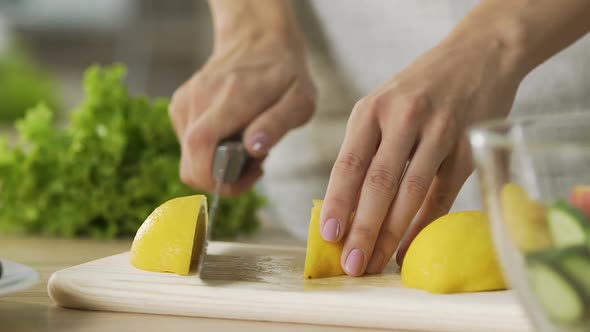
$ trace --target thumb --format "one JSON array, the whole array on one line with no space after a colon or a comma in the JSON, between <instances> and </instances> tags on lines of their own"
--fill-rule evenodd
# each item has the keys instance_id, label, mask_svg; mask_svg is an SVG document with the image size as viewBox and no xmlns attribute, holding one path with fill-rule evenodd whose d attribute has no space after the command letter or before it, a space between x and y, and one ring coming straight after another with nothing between
<instances>
[{"instance_id":1,"label":"thumb","mask_svg":"<svg viewBox=\"0 0 590 332\"><path fill-rule=\"evenodd\" d=\"M244 133L244 140L246 148L253 157L261 157L267 154L271 147L277 144L284 135L290 130L299 127L309 120L314 111L315 105L314 100L301 91L296 80L277 102L268 109L253 120Z\"/></svg>"}]
</instances>

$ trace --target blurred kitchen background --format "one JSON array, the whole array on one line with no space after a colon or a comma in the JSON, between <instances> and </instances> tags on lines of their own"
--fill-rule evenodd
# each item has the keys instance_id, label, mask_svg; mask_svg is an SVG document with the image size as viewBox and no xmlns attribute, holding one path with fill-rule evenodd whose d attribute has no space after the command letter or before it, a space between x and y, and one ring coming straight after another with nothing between
<instances>
[{"instance_id":1,"label":"blurred kitchen background","mask_svg":"<svg viewBox=\"0 0 590 332\"><path fill-rule=\"evenodd\" d=\"M26 52L32 62L50 77L58 82L58 90L61 108L68 109L77 104L82 98L82 74L88 66L95 63L104 64L115 62L125 63L128 68L128 84L131 92L157 96L170 96L176 87L185 80L207 59L211 46L211 21L206 1L107 0L95 1L60 0L0 0L0 54L5 55L18 46L20 52Z\"/></svg>"},{"instance_id":2,"label":"blurred kitchen background","mask_svg":"<svg viewBox=\"0 0 590 332\"><path fill-rule=\"evenodd\" d=\"M127 82L131 92L155 96L170 96L177 87L194 73L206 60L212 47L212 31L210 11L206 0L182 0L168 1L146 0L108 0L96 1L58 0L0 0L0 58L16 48L30 58L34 65L59 84L59 99L64 101L60 108L69 109L82 99L82 74L90 64L124 63L128 69ZM324 107L336 109L342 104L335 100L353 101L357 96L346 97L332 93L346 90L350 94L350 88L338 83L339 73L335 73L335 64L326 58L327 50L314 15L307 1L294 2L304 32L315 31L306 34L311 69L319 89L336 105ZM332 74L331 89L323 81L325 72Z\"/></svg>"}]
</instances>

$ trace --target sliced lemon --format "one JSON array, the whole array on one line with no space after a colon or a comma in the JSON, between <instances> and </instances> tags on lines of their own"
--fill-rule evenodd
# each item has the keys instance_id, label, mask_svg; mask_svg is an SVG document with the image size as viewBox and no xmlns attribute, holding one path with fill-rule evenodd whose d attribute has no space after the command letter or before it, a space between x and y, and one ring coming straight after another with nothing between
<instances>
[{"instance_id":1,"label":"sliced lemon","mask_svg":"<svg viewBox=\"0 0 590 332\"><path fill-rule=\"evenodd\" d=\"M314 205L311 211L311 218L309 226L308 238L304 272L305 278L311 279L314 278L322 278L342 275L345 274L341 267L340 260L343 249L343 240L336 243L325 241L321 235L320 228L320 215L323 203L323 200L313 200Z\"/></svg>"},{"instance_id":2,"label":"sliced lemon","mask_svg":"<svg viewBox=\"0 0 590 332\"><path fill-rule=\"evenodd\" d=\"M207 231L207 201L205 195L194 195L171 199L155 209L143 223L136 233L131 249L131 264L139 269L156 272L170 272L182 275L189 275L192 260L198 260L204 244L205 235Z\"/></svg>"},{"instance_id":3,"label":"sliced lemon","mask_svg":"<svg viewBox=\"0 0 590 332\"><path fill-rule=\"evenodd\" d=\"M412 242L405 257L401 272L402 282L407 287L420 289L435 293L453 293L497 290L506 288L506 284L493 247L490 229L486 215L479 211L463 211L448 214L439 218L423 229Z\"/></svg>"}]
</instances>

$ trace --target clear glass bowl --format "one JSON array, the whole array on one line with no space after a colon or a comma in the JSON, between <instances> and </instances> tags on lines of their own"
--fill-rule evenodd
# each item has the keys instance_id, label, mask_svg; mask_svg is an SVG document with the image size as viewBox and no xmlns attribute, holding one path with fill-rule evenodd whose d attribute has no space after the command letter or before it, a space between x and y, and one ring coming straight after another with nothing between
<instances>
[{"instance_id":1,"label":"clear glass bowl","mask_svg":"<svg viewBox=\"0 0 590 332\"><path fill-rule=\"evenodd\" d=\"M484 201L491 224L496 249L506 277L527 311L535 327L541 331L590 331L590 110L583 113L564 113L557 115L489 122L470 129L469 136Z\"/></svg>"}]
</instances>

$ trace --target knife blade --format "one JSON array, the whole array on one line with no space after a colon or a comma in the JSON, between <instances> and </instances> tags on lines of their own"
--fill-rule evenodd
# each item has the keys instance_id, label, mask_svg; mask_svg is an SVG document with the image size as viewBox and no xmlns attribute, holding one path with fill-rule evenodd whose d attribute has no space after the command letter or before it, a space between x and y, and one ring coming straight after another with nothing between
<instances>
[{"instance_id":1,"label":"knife blade","mask_svg":"<svg viewBox=\"0 0 590 332\"><path fill-rule=\"evenodd\" d=\"M242 176L248 165L250 158L242 142L242 135L240 134L231 137L221 142L216 149L212 169L213 177L216 183L212 203L210 207L209 220L207 227L207 234L199 262L199 274L201 279L207 279L209 270L208 265L209 257L207 253L208 244L212 237L221 191L223 184L236 182Z\"/></svg>"}]
</instances>

